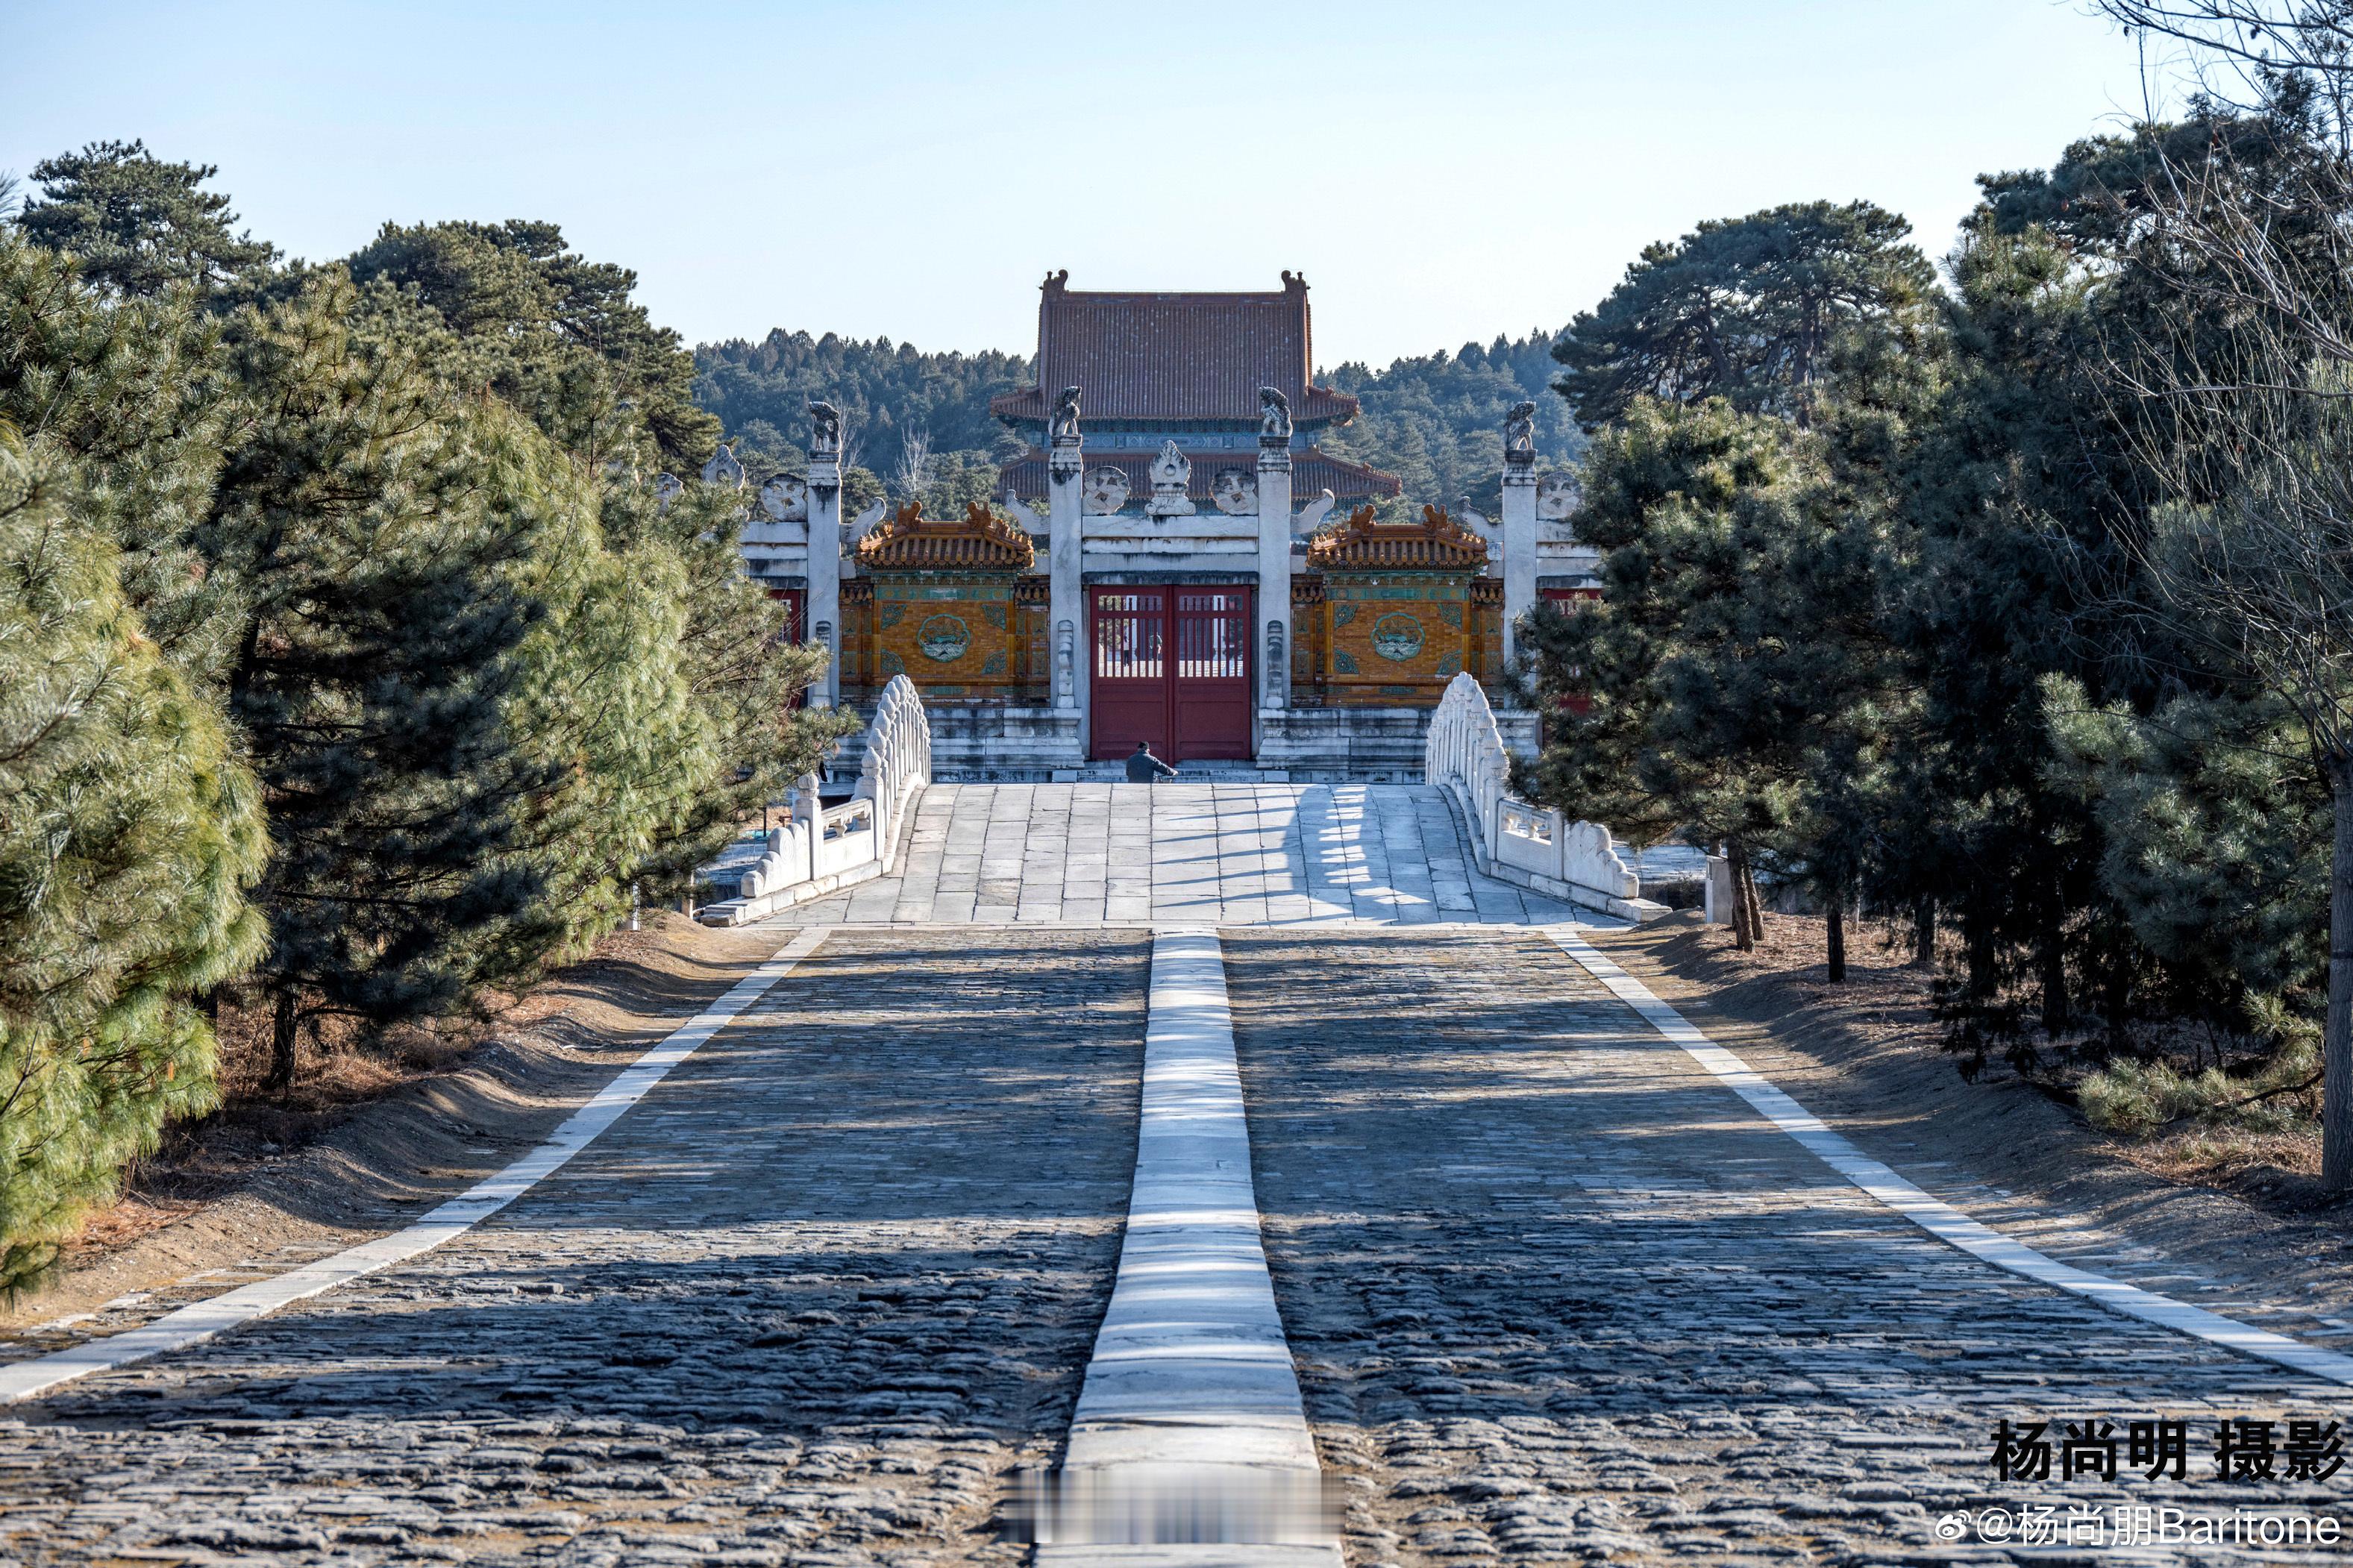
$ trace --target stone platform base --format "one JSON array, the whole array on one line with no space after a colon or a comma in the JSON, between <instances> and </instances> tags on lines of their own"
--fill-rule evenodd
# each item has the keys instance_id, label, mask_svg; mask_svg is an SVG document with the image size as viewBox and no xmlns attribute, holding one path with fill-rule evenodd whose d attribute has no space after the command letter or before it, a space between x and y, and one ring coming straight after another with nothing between
<instances>
[{"instance_id":1,"label":"stone platform base","mask_svg":"<svg viewBox=\"0 0 2353 1568\"><path fill-rule=\"evenodd\" d=\"M925 709L931 734L931 777L941 782L1043 782L1086 766L1080 741L1080 716L1075 710L1047 708L1016 708L981 704L961 705L926 701ZM861 737L851 737L826 765L828 780L855 779L863 757Z\"/></svg>"},{"instance_id":2,"label":"stone platform base","mask_svg":"<svg viewBox=\"0 0 2353 1568\"><path fill-rule=\"evenodd\" d=\"M1417 784L1422 782L1425 735L1431 709L1354 707L1260 710L1258 755L1253 759L1183 763L1183 777L1195 782ZM1082 752L1079 716L1069 710L927 703L932 736L932 778L944 783L1030 783L1118 780L1124 777L1122 762L1087 759ZM1495 713L1506 744L1516 755L1535 755L1538 723L1534 713L1506 710ZM840 785L856 779L862 758L862 736L846 740L825 768L828 783Z\"/></svg>"},{"instance_id":3,"label":"stone platform base","mask_svg":"<svg viewBox=\"0 0 2353 1568\"><path fill-rule=\"evenodd\" d=\"M1335 707L1261 710L1257 766L1262 770L1279 770L1293 782L1392 784L1419 784L1423 780L1425 736L1433 710L1423 708ZM1506 710L1495 713L1505 743L1515 754L1533 756L1536 749L1537 721L1534 713Z\"/></svg>"}]
</instances>

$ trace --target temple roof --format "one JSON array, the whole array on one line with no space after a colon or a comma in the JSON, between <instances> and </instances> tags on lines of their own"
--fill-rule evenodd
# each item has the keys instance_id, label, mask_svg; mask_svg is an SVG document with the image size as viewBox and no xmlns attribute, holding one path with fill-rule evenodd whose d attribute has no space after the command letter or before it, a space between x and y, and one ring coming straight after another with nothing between
<instances>
[{"instance_id":1,"label":"temple roof","mask_svg":"<svg viewBox=\"0 0 2353 1568\"><path fill-rule=\"evenodd\" d=\"M904 505L860 541L856 551L859 565L869 570L1026 572L1035 563L1036 547L1023 531L980 502L970 502L963 519L923 519L920 500Z\"/></svg>"},{"instance_id":2,"label":"temple roof","mask_svg":"<svg viewBox=\"0 0 2353 1568\"><path fill-rule=\"evenodd\" d=\"M1354 396L1313 385L1312 338L1305 281L1286 271L1279 292L1175 293L1071 291L1066 271L1050 275L1041 289L1038 357L1039 385L992 398L991 413L1010 423L1044 422L1050 391L1074 384L1082 389L1082 419L1143 421L1257 421L1260 386L1275 386L1290 399L1294 422L1309 426L1353 417L1359 406Z\"/></svg>"},{"instance_id":3,"label":"temple roof","mask_svg":"<svg viewBox=\"0 0 2353 1568\"><path fill-rule=\"evenodd\" d=\"M1486 541L1458 523L1441 508L1425 505L1419 521L1391 523L1376 521L1372 506L1359 507L1343 521L1319 531L1309 542L1305 565L1312 571L1393 571L1483 572L1488 561Z\"/></svg>"},{"instance_id":4,"label":"temple roof","mask_svg":"<svg viewBox=\"0 0 2353 1568\"><path fill-rule=\"evenodd\" d=\"M1293 492L1295 500L1310 499L1327 488L1338 500L1353 500L1370 496L1394 496L1402 492L1402 482L1392 475L1327 455L1312 447L1293 453ZM1195 450L1186 453L1192 464L1187 493L1198 502L1210 500L1218 473L1236 467L1255 476L1255 452L1236 451L1229 455ZM1086 468L1118 467L1127 475L1131 494L1141 499L1153 493L1149 468L1156 451L1088 450L1084 453ZM1043 501L1049 493L1045 454L1035 448L1001 469L1002 482L1026 500Z\"/></svg>"}]
</instances>

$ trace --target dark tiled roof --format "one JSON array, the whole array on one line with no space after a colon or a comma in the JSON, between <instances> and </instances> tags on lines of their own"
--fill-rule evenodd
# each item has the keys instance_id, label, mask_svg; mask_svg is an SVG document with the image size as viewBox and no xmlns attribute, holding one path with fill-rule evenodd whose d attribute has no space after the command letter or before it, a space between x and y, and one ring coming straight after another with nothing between
<instances>
[{"instance_id":1,"label":"dark tiled roof","mask_svg":"<svg viewBox=\"0 0 2353 1568\"><path fill-rule=\"evenodd\" d=\"M1453 521L1440 507L1424 505L1420 521L1389 524L1376 521L1372 507L1359 508L1342 521L1321 530L1309 542L1306 565L1313 572L1368 572L1395 571L1482 572L1488 562L1485 541Z\"/></svg>"},{"instance_id":2,"label":"dark tiled roof","mask_svg":"<svg viewBox=\"0 0 2353 1568\"><path fill-rule=\"evenodd\" d=\"M1294 419L1314 422L1353 417L1358 403L1350 395L1311 385L1313 351L1305 281L1286 272L1283 290L1269 293L1154 293L1070 291L1065 272L1050 275L1041 290L1039 343L1039 386L992 398L991 413L1009 421L1043 421L1048 390L1074 384L1083 389L1082 418L1136 420L1257 420L1260 386L1276 386L1290 398Z\"/></svg>"},{"instance_id":3,"label":"dark tiled roof","mask_svg":"<svg viewBox=\"0 0 2353 1568\"><path fill-rule=\"evenodd\" d=\"M1028 572L1035 563L1035 547L1025 532L979 502L971 502L964 518L934 521L923 518L919 500L901 507L895 515L874 528L856 547L859 564L868 570Z\"/></svg>"},{"instance_id":4,"label":"dark tiled roof","mask_svg":"<svg viewBox=\"0 0 2353 1568\"><path fill-rule=\"evenodd\" d=\"M1293 453L1293 492L1295 506L1329 488L1337 500L1354 500L1374 496L1394 496L1401 493L1402 484L1396 477L1327 455L1313 447ZM1249 450L1229 454L1187 453L1193 463L1187 494L1198 502L1208 501L1219 471L1235 467L1255 473L1256 454ZM1126 473L1132 498L1147 498L1153 489L1149 468L1157 452L1089 451L1085 453L1085 467L1113 466ZM1046 458L1035 448L1002 469L1002 481L1027 501L1044 501L1048 492Z\"/></svg>"}]
</instances>

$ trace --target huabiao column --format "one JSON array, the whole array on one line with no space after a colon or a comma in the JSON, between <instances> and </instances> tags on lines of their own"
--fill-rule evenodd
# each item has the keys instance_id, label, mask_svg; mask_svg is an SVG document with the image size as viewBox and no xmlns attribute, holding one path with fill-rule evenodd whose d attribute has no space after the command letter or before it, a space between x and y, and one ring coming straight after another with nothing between
<instances>
[{"instance_id":1,"label":"huabiao column","mask_svg":"<svg viewBox=\"0 0 2353 1568\"><path fill-rule=\"evenodd\" d=\"M1048 457L1050 613L1054 633L1053 645L1059 651L1066 637L1073 649L1071 690L1061 690L1058 679L1053 702L1058 709L1076 709L1082 714L1081 748L1083 756L1086 743L1084 717L1090 706L1092 651L1082 579L1082 442L1080 426L1081 388L1071 385L1060 390L1050 416Z\"/></svg>"},{"instance_id":2,"label":"huabiao column","mask_svg":"<svg viewBox=\"0 0 2353 1568\"><path fill-rule=\"evenodd\" d=\"M1259 618L1265 627L1261 677L1261 708L1271 710L1289 707L1293 629L1291 623L1293 460L1290 450L1293 421L1286 395L1276 387L1261 387L1261 420L1257 472L1260 540L1258 578Z\"/></svg>"},{"instance_id":3,"label":"huabiao column","mask_svg":"<svg viewBox=\"0 0 2353 1568\"><path fill-rule=\"evenodd\" d=\"M1509 410L1504 421L1504 469L1502 481L1502 518L1504 584L1504 649L1507 664L1517 652L1518 622L1534 606L1536 596L1536 490L1535 426L1535 403L1523 400Z\"/></svg>"},{"instance_id":4,"label":"huabiao column","mask_svg":"<svg viewBox=\"0 0 2353 1568\"><path fill-rule=\"evenodd\" d=\"M841 479L839 465L842 428L840 411L826 402L811 402L812 434L809 450L807 514L807 618L809 637L825 645L828 659L823 682L809 692L810 706L830 708L839 705L840 689L839 659L842 640L839 610Z\"/></svg>"}]
</instances>

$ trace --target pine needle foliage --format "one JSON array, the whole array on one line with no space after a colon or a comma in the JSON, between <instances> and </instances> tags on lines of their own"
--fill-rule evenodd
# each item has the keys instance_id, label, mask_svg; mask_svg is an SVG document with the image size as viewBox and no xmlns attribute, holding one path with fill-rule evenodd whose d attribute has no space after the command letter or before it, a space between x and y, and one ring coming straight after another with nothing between
<instances>
[{"instance_id":1,"label":"pine needle foliage","mask_svg":"<svg viewBox=\"0 0 2353 1568\"><path fill-rule=\"evenodd\" d=\"M265 861L266 843L257 791L234 755L222 719L141 632L118 584L118 547L105 531L78 521L69 508L75 488L47 453L0 441L0 1292L16 1293L50 1267L83 1211L110 1198L121 1165L153 1145L164 1121L207 1110L216 1096L212 1034L192 998L237 974L262 948L264 928L245 897Z\"/></svg>"}]
</instances>

